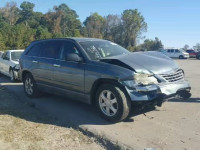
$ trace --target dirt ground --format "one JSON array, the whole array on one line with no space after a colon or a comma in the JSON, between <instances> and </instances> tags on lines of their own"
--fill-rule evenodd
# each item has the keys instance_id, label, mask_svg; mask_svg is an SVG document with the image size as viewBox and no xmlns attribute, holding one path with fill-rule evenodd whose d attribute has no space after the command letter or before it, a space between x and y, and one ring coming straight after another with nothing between
<instances>
[{"instance_id":1,"label":"dirt ground","mask_svg":"<svg viewBox=\"0 0 200 150\"><path fill-rule=\"evenodd\" d=\"M64 124L63 127L59 126L51 125L51 121L55 118L49 116L41 115L39 111L35 107L34 109L34 104L30 103L25 103L21 102L15 97L10 93L0 86L0 149L3 150L43 150L47 149L49 150L72 149L70 150L79 149L92 149L90 150L96 149L100 150L101 149L105 149L97 143L94 138L90 138L81 132L76 130L72 128L68 128ZM49 122L49 124L44 124L41 122ZM27 119L20 119L25 118Z\"/></svg>"}]
</instances>

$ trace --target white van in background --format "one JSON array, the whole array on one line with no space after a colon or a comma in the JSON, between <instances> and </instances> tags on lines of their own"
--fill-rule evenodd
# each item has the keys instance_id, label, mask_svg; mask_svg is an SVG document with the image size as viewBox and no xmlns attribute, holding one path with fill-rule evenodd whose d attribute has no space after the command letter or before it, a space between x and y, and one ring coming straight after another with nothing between
<instances>
[{"instance_id":1,"label":"white van in background","mask_svg":"<svg viewBox=\"0 0 200 150\"><path fill-rule=\"evenodd\" d=\"M185 59L189 58L189 53L188 53L185 51L181 49L164 49L159 52L161 52L169 57L173 58L177 58L182 59L187 58Z\"/></svg>"}]
</instances>

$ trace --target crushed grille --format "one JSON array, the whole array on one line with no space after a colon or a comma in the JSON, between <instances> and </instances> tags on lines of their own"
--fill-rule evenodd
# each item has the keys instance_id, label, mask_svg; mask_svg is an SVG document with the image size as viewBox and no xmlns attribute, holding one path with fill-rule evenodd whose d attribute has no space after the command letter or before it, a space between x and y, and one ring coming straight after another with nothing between
<instances>
[{"instance_id":1,"label":"crushed grille","mask_svg":"<svg viewBox=\"0 0 200 150\"><path fill-rule=\"evenodd\" d=\"M161 74L162 77L169 82L175 82L181 80L185 79L184 78L184 74L183 70L180 69L175 72L171 74Z\"/></svg>"}]
</instances>

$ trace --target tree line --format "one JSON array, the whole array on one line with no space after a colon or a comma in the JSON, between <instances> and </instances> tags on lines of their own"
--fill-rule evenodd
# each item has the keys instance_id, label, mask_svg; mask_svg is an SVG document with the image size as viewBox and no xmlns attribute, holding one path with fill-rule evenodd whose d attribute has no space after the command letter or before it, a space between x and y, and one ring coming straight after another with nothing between
<instances>
[{"instance_id":1,"label":"tree line","mask_svg":"<svg viewBox=\"0 0 200 150\"><path fill-rule=\"evenodd\" d=\"M155 40L145 39L143 44L138 44L138 41L146 38L142 35L147 31L147 24L144 18L140 12L136 9L132 9L124 10L121 15L114 15L110 14L107 16L102 16L97 13L93 13L86 18L84 22L81 22L78 15L75 10L69 8L66 4L62 4L58 6L54 6L53 9L44 14L40 12L35 12L34 10L35 4L26 1L22 3L18 9L16 2L11 2L7 3L4 7L0 8L0 50L13 49L24 49L29 45L31 41L50 38L77 37L86 37L106 39L114 42L132 51L137 50L157 50L163 47L162 43L157 37Z\"/></svg>"},{"instance_id":2,"label":"tree line","mask_svg":"<svg viewBox=\"0 0 200 150\"><path fill-rule=\"evenodd\" d=\"M199 51L200 51L200 43L196 43L196 45L192 46L192 49ZM186 50L190 49L190 46L187 44L186 43L182 49Z\"/></svg>"}]
</instances>

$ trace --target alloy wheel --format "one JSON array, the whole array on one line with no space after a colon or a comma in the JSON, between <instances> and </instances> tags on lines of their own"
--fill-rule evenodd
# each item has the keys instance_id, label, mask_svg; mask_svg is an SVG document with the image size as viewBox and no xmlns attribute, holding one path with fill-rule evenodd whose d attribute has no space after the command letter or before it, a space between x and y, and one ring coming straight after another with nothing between
<instances>
[{"instance_id":1,"label":"alloy wheel","mask_svg":"<svg viewBox=\"0 0 200 150\"><path fill-rule=\"evenodd\" d=\"M118 109L118 103L116 97L112 92L108 90L105 90L101 92L99 98L99 105L101 110L105 115L109 116L113 116L117 113Z\"/></svg>"},{"instance_id":2,"label":"alloy wheel","mask_svg":"<svg viewBox=\"0 0 200 150\"><path fill-rule=\"evenodd\" d=\"M31 79L32 78L28 78L26 79L24 85L25 83L25 88L26 92L28 95L32 95L33 93L33 83Z\"/></svg>"}]
</instances>

